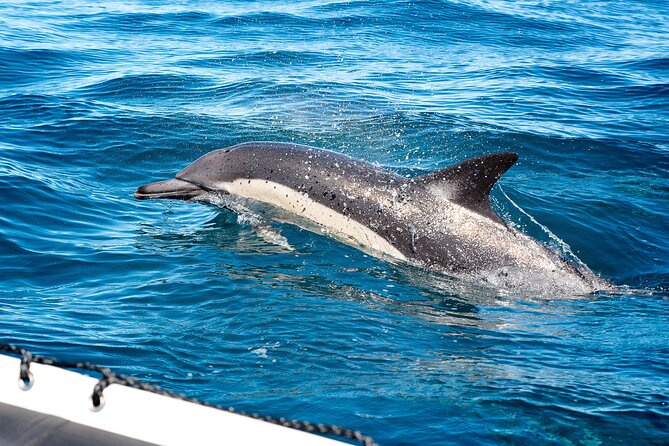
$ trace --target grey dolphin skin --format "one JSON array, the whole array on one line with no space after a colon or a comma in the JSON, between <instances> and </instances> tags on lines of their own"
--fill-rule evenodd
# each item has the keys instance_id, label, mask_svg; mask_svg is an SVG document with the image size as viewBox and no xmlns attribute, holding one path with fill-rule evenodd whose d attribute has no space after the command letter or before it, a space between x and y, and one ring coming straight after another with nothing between
<instances>
[{"instance_id":1,"label":"grey dolphin skin","mask_svg":"<svg viewBox=\"0 0 669 446\"><path fill-rule=\"evenodd\" d=\"M250 142L207 153L168 180L148 184L138 188L134 196L139 199L163 198L204 201L223 193L275 206L300 220L313 223L335 237L376 255L385 256L472 278L500 288L552 289L557 292L583 294L607 288L608 284L583 265L569 262L537 241L506 224L490 207L489 193L494 184L518 159L518 154L506 152L477 157L435 172L409 179L366 162L327 150L287 143Z\"/></svg>"}]
</instances>

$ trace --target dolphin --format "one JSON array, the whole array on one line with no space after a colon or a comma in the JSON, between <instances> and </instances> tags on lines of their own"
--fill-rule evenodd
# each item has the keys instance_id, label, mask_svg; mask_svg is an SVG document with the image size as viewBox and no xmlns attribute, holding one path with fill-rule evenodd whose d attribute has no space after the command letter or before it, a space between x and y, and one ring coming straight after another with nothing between
<instances>
[{"instance_id":1,"label":"dolphin","mask_svg":"<svg viewBox=\"0 0 669 446\"><path fill-rule=\"evenodd\" d=\"M495 183L518 159L517 153L503 152L476 157L437 171L413 178L407 178L364 161L331 151L302 145L273 142L248 142L207 153L176 174L175 178L143 185L134 194L137 199L169 199L215 201L215 197L228 194L279 209L295 222L309 222L329 234L376 256L417 264L449 274L471 278L502 289L525 289L536 293L548 289L558 293L585 294L608 288L608 284L583 264L568 261L544 245L503 221L491 208L489 194Z\"/></svg>"}]
</instances>

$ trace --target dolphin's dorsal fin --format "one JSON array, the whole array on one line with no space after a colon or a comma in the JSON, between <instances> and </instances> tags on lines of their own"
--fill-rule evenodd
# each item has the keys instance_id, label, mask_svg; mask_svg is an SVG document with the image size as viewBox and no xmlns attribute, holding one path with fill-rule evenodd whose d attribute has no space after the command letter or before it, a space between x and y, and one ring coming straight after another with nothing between
<instances>
[{"instance_id":1,"label":"dolphin's dorsal fin","mask_svg":"<svg viewBox=\"0 0 669 446\"><path fill-rule=\"evenodd\" d=\"M417 177L412 180L413 184L434 190L445 195L449 200L502 224L502 221L491 208L489 200L489 192L498 180L518 159L518 154L511 152L502 152L473 158L441 170Z\"/></svg>"}]
</instances>

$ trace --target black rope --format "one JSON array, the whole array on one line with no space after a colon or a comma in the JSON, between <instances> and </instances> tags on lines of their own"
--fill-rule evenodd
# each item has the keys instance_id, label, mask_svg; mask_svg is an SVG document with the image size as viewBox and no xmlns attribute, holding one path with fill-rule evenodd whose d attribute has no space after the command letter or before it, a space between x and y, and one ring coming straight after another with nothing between
<instances>
[{"instance_id":1,"label":"black rope","mask_svg":"<svg viewBox=\"0 0 669 446\"><path fill-rule=\"evenodd\" d=\"M30 369L31 362L69 369L77 369L95 372L102 375L94 387L91 397L93 407L101 410L103 403L103 391L112 384L117 384L162 395L192 403L221 410L282 426L306 432L337 436L356 441L365 446L379 446L372 438L357 431L334 425L317 424L306 421L290 420L283 418L277 418L239 411L231 407L226 408L165 390L155 385L144 383L134 378L114 373L110 369L86 362L68 362L33 354L26 350L11 344L0 344L0 350L21 356L19 377L27 390L32 384L33 379Z\"/></svg>"}]
</instances>

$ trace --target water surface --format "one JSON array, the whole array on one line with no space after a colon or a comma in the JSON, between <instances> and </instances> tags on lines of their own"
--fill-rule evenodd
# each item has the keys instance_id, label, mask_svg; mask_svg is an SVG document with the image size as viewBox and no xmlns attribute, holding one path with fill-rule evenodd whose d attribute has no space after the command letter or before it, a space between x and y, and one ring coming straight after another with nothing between
<instances>
[{"instance_id":1,"label":"water surface","mask_svg":"<svg viewBox=\"0 0 669 446\"><path fill-rule=\"evenodd\" d=\"M669 185L669 9L666 2L342 1L5 2L0 7L0 340L64 359L85 359L207 401L262 413L344 425L370 434L382 444L558 444L562 445L667 444L669 428ZM168 177L206 151L250 140L276 140L319 146L370 161L408 176L421 174L474 156L504 150L518 151L520 159L492 192L495 210L526 232L566 253L566 246L593 269L622 288L619 293L545 299L486 289L407 266L388 264L335 241L284 223L275 226L295 251L266 242L245 222L225 210L191 203L139 202L131 196L137 185Z\"/></svg>"}]
</instances>

